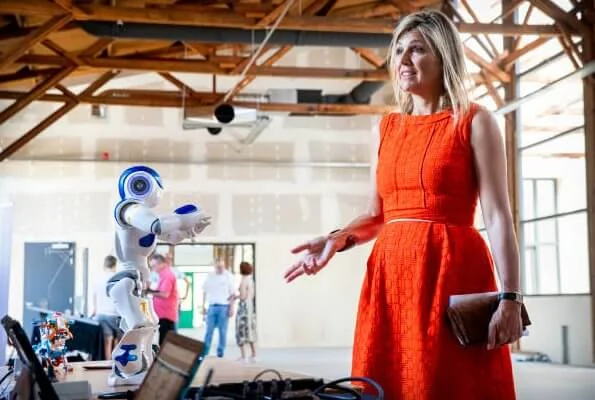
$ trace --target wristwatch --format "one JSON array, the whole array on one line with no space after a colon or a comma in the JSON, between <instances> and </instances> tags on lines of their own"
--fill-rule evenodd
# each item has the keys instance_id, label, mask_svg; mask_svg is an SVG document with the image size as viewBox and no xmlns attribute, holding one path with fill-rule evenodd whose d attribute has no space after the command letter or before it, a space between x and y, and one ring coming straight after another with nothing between
<instances>
[{"instance_id":1,"label":"wristwatch","mask_svg":"<svg viewBox=\"0 0 595 400\"><path fill-rule=\"evenodd\" d=\"M503 300L507 300L514 301L520 304L523 304L523 295L519 293L515 292L500 292L498 298L499 301Z\"/></svg>"}]
</instances>

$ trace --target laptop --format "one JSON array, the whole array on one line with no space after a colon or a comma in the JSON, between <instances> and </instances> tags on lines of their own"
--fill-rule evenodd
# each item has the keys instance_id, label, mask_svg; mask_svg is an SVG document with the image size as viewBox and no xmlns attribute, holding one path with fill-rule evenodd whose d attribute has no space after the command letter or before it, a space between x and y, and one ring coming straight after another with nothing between
<instances>
[{"instance_id":1,"label":"laptop","mask_svg":"<svg viewBox=\"0 0 595 400\"><path fill-rule=\"evenodd\" d=\"M190 387L194 377L201 363L204 347L204 343L178 334L170 330L166 336L159 351L149 369L141 385L135 394L134 400L148 400L152 399L169 400L174 400L183 399Z\"/></svg>"}]
</instances>

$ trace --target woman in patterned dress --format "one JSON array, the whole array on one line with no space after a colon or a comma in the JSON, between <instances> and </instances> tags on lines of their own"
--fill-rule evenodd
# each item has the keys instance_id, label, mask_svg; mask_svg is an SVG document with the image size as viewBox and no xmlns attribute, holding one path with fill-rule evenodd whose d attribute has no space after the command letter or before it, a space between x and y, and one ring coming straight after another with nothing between
<instances>
[{"instance_id":1,"label":"woman in patterned dress","mask_svg":"<svg viewBox=\"0 0 595 400\"><path fill-rule=\"evenodd\" d=\"M255 346L257 339L256 317L254 307L254 291L253 268L251 264L244 261L240 263L240 273L242 277L239 286L239 294L232 296L236 299L239 299L238 310L236 316L236 342L240 349L241 355L239 361L246 362L256 362L256 351ZM250 345L251 355L249 359L246 356L245 345Z\"/></svg>"},{"instance_id":2,"label":"woman in patterned dress","mask_svg":"<svg viewBox=\"0 0 595 400\"><path fill-rule=\"evenodd\" d=\"M505 153L501 133L491 113L469 100L464 83L466 75L463 47L455 27L445 15L437 11L423 11L404 16L396 28L389 52L391 77L400 111L383 116L375 143L378 150L372 164L374 175L370 209L343 228L300 245L292 250L294 254L306 252L285 274L286 281L291 281L302 275L313 275L325 267L336 252L375 239L361 290L353 350L352 375L371 377L384 388L387 400L515 400L514 381L508 344L519 339L522 334L520 311L519 260L508 195ZM444 317L450 295L497 290L493 262L498 268L502 290L510 299L502 300L490 323L488 345L463 348L449 330ZM493 254L493 259L484 240L472 224L479 200Z\"/></svg>"}]
</instances>

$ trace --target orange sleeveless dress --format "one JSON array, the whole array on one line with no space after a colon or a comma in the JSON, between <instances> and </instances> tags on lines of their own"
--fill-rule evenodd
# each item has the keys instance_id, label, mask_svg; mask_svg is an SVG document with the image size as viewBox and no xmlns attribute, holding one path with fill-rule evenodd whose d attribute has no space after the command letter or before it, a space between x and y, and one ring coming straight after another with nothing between
<instances>
[{"instance_id":1,"label":"orange sleeveless dress","mask_svg":"<svg viewBox=\"0 0 595 400\"><path fill-rule=\"evenodd\" d=\"M508 346L489 351L484 347L462 348L447 326L445 316L449 295L496 290L493 262L485 241L473 226L478 197L478 185L470 139L472 117L479 106L473 104L470 111L456 123L450 110L423 116L389 114L381 120L379 156L377 171L377 188L382 201L385 224L378 236L369 259L360 297L354 342L352 375L370 377L383 386L387 400L507 400L516 399L510 353ZM409 218L423 221L389 221Z\"/></svg>"}]
</instances>

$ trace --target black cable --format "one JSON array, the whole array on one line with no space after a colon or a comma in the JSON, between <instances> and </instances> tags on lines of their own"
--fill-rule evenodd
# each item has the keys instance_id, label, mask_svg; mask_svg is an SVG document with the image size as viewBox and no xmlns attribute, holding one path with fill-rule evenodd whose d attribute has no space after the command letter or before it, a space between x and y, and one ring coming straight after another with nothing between
<instances>
[{"instance_id":1,"label":"black cable","mask_svg":"<svg viewBox=\"0 0 595 400\"><path fill-rule=\"evenodd\" d=\"M343 378L332 381L325 384L316 389L313 393L317 395L323 390L327 388L333 387L337 387L339 383L349 382L353 382L357 381L366 383L374 387L377 392L377 396L376 400L384 400L384 392L381 386L376 382L371 379L363 377L346 377L348 378Z\"/></svg>"},{"instance_id":2,"label":"black cable","mask_svg":"<svg viewBox=\"0 0 595 400\"><path fill-rule=\"evenodd\" d=\"M2 385L2 384L13 372L12 368L11 370L10 370L1 378L0 379L0 385Z\"/></svg>"},{"instance_id":3,"label":"black cable","mask_svg":"<svg viewBox=\"0 0 595 400\"><path fill-rule=\"evenodd\" d=\"M12 374L13 374L14 370L12 368L1 378L0 379L0 387L1 389L2 385L7 378ZM7 390L10 386L10 384L8 384L5 388L4 387L0 393L0 399L4 399L5 398L4 395Z\"/></svg>"},{"instance_id":4,"label":"black cable","mask_svg":"<svg viewBox=\"0 0 595 400\"><path fill-rule=\"evenodd\" d=\"M344 386L338 385L329 385L324 389L333 389L337 391L341 392L341 394L348 394L352 395L354 400L362 400L362 394L358 392L354 389ZM327 399L331 400L336 399L336 393L317 393L316 395L321 399ZM350 399L345 399L348 400Z\"/></svg>"},{"instance_id":5,"label":"black cable","mask_svg":"<svg viewBox=\"0 0 595 400\"><path fill-rule=\"evenodd\" d=\"M253 378L252 382L254 382L263 375L268 372L270 372L274 374L278 377L278 379L282 381L283 379L282 375L276 370L274 369L266 369L264 370L263 370L259 373Z\"/></svg>"}]
</instances>

